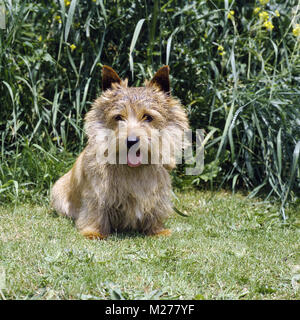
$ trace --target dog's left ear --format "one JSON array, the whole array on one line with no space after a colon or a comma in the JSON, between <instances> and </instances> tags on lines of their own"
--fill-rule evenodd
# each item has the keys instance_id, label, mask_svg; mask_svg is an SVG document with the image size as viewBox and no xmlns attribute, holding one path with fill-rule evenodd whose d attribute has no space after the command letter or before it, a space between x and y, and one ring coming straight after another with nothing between
<instances>
[{"instance_id":1,"label":"dog's left ear","mask_svg":"<svg viewBox=\"0 0 300 320\"><path fill-rule=\"evenodd\" d=\"M106 65L104 65L102 71L102 90L104 91L111 88L112 83L121 83L121 80L116 72L110 67Z\"/></svg>"},{"instance_id":2,"label":"dog's left ear","mask_svg":"<svg viewBox=\"0 0 300 320\"><path fill-rule=\"evenodd\" d=\"M154 85L158 87L163 91L169 95L170 93L170 89L169 70L169 66L165 65L158 70L150 82L150 85Z\"/></svg>"}]
</instances>

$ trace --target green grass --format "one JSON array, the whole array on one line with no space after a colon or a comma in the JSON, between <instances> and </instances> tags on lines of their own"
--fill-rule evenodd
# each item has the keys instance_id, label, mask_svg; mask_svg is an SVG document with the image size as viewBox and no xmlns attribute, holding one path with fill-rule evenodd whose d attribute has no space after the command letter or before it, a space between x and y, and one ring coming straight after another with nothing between
<instances>
[{"instance_id":1,"label":"green grass","mask_svg":"<svg viewBox=\"0 0 300 320\"><path fill-rule=\"evenodd\" d=\"M56 1L4 0L6 11L6 29L0 31L0 236L0 298L13 299L142 298L176 299L299 299L299 214L300 167L299 90L300 42L296 32L300 8L298 0L271 0L263 6L259 1L194 1L115 1L113 6L108 0L86 1ZM251 192L250 197L260 196L271 201L277 198L278 204L273 205L223 193L189 192L177 194L181 202L175 206L191 215L188 219L175 214L167 223L173 231L171 238L146 238L138 234L114 235L105 241L88 241L81 237L69 220L48 214L49 191L53 183L69 169L86 142L83 127L83 119L92 102L101 92L101 69L103 64L112 65L124 79L128 77L130 85L140 85L165 63L170 64L173 93L185 104L192 129L204 129L211 136L205 148L205 168L201 176L183 177L181 168L173 174L173 182L178 187L216 188L221 187ZM266 30L261 19L253 10L258 7L267 12L274 27L272 31ZM232 9L235 16L228 20L228 14ZM3 289L4 273L7 285Z\"/></svg>"},{"instance_id":2,"label":"green grass","mask_svg":"<svg viewBox=\"0 0 300 320\"><path fill-rule=\"evenodd\" d=\"M300 299L299 281L300 275L300 244L299 219L299 207L289 208L290 223L282 224L277 217L278 208L272 205L248 199L241 195L230 195L224 192L218 193L192 191L177 194L179 201L177 207L190 216L186 218L175 214L166 224L174 231L170 237L147 237L137 234L115 234L104 241L93 241L84 239L77 231L71 220L51 214L47 206L20 205L15 207L0 207L0 275L5 271L6 278L5 287L0 290L0 297L7 299L112 299L116 298L135 299Z\"/></svg>"}]
</instances>

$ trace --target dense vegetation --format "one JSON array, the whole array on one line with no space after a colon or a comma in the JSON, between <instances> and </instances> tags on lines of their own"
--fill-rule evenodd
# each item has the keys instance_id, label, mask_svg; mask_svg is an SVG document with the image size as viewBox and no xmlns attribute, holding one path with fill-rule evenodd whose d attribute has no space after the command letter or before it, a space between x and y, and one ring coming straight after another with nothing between
<instances>
[{"instance_id":1,"label":"dense vegetation","mask_svg":"<svg viewBox=\"0 0 300 320\"><path fill-rule=\"evenodd\" d=\"M192 128L204 128L207 133L213 133L205 148L205 170L200 176L185 178L180 167L174 177L174 183L179 186L193 185L199 187L206 185L248 189L252 195L262 194L279 199L281 203L281 214L284 218L287 201L299 195L300 185L299 155L300 149L300 29L299 20L300 6L298 0L206 1L193 1L177 0L163 1L93 0L51 1L5 0L6 14L6 29L0 31L0 157L0 202L34 201L38 203L47 198L51 184L71 166L75 156L84 146L83 118L91 103L100 92L102 64L107 64L116 69L123 78L128 77L130 85L142 85L145 78L150 78L161 65L169 63L171 70L173 94L180 98L188 111Z\"/></svg>"}]
</instances>

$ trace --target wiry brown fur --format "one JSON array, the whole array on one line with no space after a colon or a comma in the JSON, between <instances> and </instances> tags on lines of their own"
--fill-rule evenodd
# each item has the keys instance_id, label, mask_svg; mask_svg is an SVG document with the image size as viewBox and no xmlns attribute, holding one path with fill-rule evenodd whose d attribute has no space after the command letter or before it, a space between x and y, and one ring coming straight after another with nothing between
<instances>
[{"instance_id":1,"label":"wiry brown fur","mask_svg":"<svg viewBox=\"0 0 300 320\"><path fill-rule=\"evenodd\" d=\"M108 142L103 139L101 131L104 127L113 130L118 133L119 128L115 120L116 114L127 120L120 123L126 128L126 135L120 134L115 146L126 145L125 141L130 134L141 136L141 143L149 144L146 149L151 157L150 146L154 142L148 136L151 130L157 132L162 129L164 138L168 140L174 150L180 146L178 133L188 128L187 117L179 101L171 96L166 90L169 86L168 67L166 66L159 70L151 81L146 83L145 87L127 87L127 81L122 81L110 67L103 67L103 93L95 102L85 118L85 129L88 136L88 144L76 161L72 169L57 181L52 188L51 197L51 203L54 209L59 213L75 219L79 231L88 238L104 238L114 231L137 230L149 235L170 233L163 226L164 221L172 211L171 194L171 184L168 169L174 168L175 162L173 156L168 164L142 164L137 167L130 167L126 164L100 164L97 160L97 152L101 149L106 150ZM146 112L153 117L153 121L149 123L142 120Z\"/></svg>"}]
</instances>

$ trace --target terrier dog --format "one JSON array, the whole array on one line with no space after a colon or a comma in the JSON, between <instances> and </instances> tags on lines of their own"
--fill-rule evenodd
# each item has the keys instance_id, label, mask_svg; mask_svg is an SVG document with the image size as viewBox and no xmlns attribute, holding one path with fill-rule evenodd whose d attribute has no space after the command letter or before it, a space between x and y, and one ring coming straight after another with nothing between
<instances>
[{"instance_id":1,"label":"terrier dog","mask_svg":"<svg viewBox=\"0 0 300 320\"><path fill-rule=\"evenodd\" d=\"M136 230L147 235L170 235L170 230L164 228L164 222L172 211L170 170L175 167L175 152L182 152L182 132L189 128L187 116L179 100L170 95L169 66L164 66L157 71L151 81L146 81L145 87L128 87L127 79L123 81L112 68L104 65L102 77L102 95L94 102L90 111L85 116L85 128L88 138L87 145L77 159L72 169L59 179L54 185L51 192L51 205L58 213L74 219L81 234L90 239L103 239L113 232L118 231ZM170 150L165 158L164 148Z\"/></svg>"}]
</instances>

